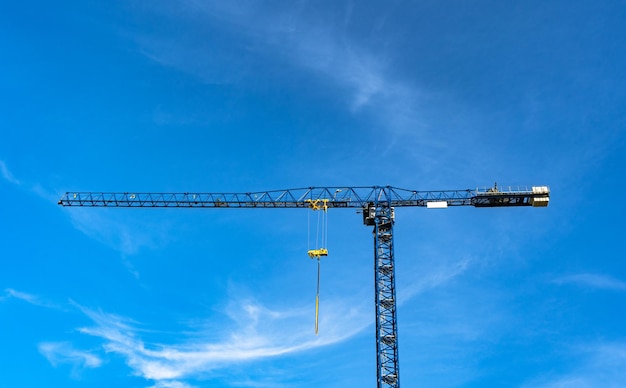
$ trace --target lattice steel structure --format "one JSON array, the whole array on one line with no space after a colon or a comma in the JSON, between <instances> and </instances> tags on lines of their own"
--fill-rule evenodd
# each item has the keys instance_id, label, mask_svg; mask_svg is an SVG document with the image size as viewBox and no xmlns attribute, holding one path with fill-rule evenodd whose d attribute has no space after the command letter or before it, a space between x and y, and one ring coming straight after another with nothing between
<instances>
[{"instance_id":1,"label":"lattice steel structure","mask_svg":"<svg viewBox=\"0 0 626 388\"><path fill-rule=\"evenodd\" d=\"M395 387L399 386L398 346L397 341L397 326L394 255L393 246L393 227L394 221L393 208L379 205L370 209L374 211L374 233L375 280L376 337L377 361L377 376L378 386L386 386Z\"/></svg>"},{"instance_id":2,"label":"lattice steel structure","mask_svg":"<svg viewBox=\"0 0 626 388\"><path fill-rule=\"evenodd\" d=\"M393 210L397 207L409 207L445 208L451 206L495 207L514 207L523 206L548 207L550 192L548 186L518 187L493 187L480 189L425 191L408 190L389 186L367 187L319 187L244 193L213 193L85 192L68 192L57 203L64 206L151 208L311 208L313 203L322 203L329 208L357 208L362 210L364 224L373 227L374 249L377 372L377 387L396 388L400 386L399 372L393 230L395 219Z\"/></svg>"}]
</instances>

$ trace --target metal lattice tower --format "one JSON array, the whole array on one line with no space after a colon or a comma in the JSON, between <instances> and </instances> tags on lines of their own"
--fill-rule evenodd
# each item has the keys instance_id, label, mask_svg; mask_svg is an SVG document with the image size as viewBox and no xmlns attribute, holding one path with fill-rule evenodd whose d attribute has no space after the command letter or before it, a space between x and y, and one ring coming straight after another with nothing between
<instances>
[{"instance_id":1,"label":"metal lattice tower","mask_svg":"<svg viewBox=\"0 0 626 388\"><path fill-rule=\"evenodd\" d=\"M377 360L377 381L379 387L387 386L394 387L399 386L399 376L397 330L396 298L395 285L395 273L393 243L393 226L394 222L393 209L387 206L372 207L374 214L374 251L375 263L374 267L375 279L376 338Z\"/></svg>"}]
</instances>

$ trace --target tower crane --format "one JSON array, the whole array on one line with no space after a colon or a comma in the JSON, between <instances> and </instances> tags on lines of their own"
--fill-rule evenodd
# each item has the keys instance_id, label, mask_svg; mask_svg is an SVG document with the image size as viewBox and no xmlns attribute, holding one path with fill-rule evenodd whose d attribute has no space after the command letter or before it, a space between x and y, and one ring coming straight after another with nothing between
<instances>
[{"instance_id":1,"label":"tower crane","mask_svg":"<svg viewBox=\"0 0 626 388\"><path fill-rule=\"evenodd\" d=\"M374 246L375 298L377 374L377 387L398 388L400 384L399 373L394 254L393 230L395 221L395 207L406 207L444 208L457 206L492 207L547 207L549 202L550 192L548 186L516 187L500 187L496 185L490 188L458 190L421 191L403 189L390 186L352 187L320 187L241 193L212 193L190 192L178 193L122 192L67 192L57 203L63 206L145 208L302 208L309 209L322 206L326 209L345 208L355 208L362 211L364 225L373 227ZM318 258L329 253L325 248L309 251L309 256Z\"/></svg>"}]
</instances>

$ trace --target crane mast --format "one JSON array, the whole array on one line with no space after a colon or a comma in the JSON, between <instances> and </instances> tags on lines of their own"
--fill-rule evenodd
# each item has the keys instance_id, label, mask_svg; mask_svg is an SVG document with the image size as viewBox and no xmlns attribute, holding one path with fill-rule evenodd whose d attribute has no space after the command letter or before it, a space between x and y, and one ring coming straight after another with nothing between
<instances>
[{"instance_id":1,"label":"crane mast","mask_svg":"<svg viewBox=\"0 0 626 388\"><path fill-rule=\"evenodd\" d=\"M396 297L395 288L395 272L393 248L393 238L394 208L384 205L379 205L368 208L368 216L364 220L366 225L373 226L375 263L374 267L375 283L376 346L377 362L377 377L378 387L399 387L399 372L397 334Z\"/></svg>"},{"instance_id":2,"label":"crane mast","mask_svg":"<svg viewBox=\"0 0 626 388\"><path fill-rule=\"evenodd\" d=\"M395 207L411 207L444 208L456 206L491 207L548 207L550 192L548 186L516 187L494 187L479 189L429 191L408 190L389 186L353 187L318 187L243 193L208 193L92 192L67 192L57 203L63 206L153 208L313 208L322 202L324 208L356 208L362 211L364 224L373 227L374 247L374 265L377 369L377 387L400 388L399 370L393 232ZM325 255L329 252L309 251L309 255Z\"/></svg>"}]
</instances>

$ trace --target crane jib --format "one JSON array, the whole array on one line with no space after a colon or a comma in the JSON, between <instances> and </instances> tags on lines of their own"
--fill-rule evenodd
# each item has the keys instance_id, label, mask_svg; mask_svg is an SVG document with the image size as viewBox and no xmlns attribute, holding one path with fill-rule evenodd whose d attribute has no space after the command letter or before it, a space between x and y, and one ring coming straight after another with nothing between
<instances>
[{"instance_id":1,"label":"crane jib","mask_svg":"<svg viewBox=\"0 0 626 388\"><path fill-rule=\"evenodd\" d=\"M544 207L548 205L550 192L547 186L519 187L466 190L420 191L401 189L389 186L383 187L348 187L340 188L330 187L280 190L251 193L141 193L119 192L68 192L57 202L63 206L114 207L165 207L188 208L309 208L311 201L323 200L329 208L365 208L372 204L382 204L393 207L432 207L428 204L439 203L449 206L500 207L517 206L527 206Z\"/></svg>"}]
</instances>

